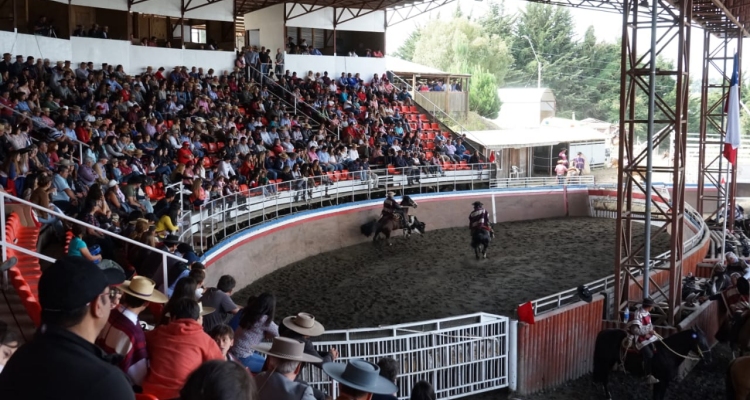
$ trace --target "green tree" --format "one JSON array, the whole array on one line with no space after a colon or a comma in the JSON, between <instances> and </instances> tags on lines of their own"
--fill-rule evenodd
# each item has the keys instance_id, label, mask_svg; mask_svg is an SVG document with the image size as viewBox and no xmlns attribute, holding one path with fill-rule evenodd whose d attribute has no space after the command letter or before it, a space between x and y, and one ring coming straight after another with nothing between
<instances>
[{"instance_id":1,"label":"green tree","mask_svg":"<svg viewBox=\"0 0 750 400\"><path fill-rule=\"evenodd\" d=\"M405 41L397 50L393 55L398 58L409 61L413 61L415 47L421 36L421 28L417 27L414 31L411 32Z\"/></svg>"},{"instance_id":2,"label":"green tree","mask_svg":"<svg viewBox=\"0 0 750 400\"><path fill-rule=\"evenodd\" d=\"M469 93L469 108L483 117L490 119L496 119L500 108L500 102L497 91L497 84L496 77L492 74L484 70L480 67L475 67L472 71L471 89Z\"/></svg>"},{"instance_id":3,"label":"green tree","mask_svg":"<svg viewBox=\"0 0 750 400\"><path fill-rule=\"evenodd\" d=\"M423 27L419 38L416 43L412 61L433 67L448 72L469 73L475 65L495 76L498 85L502 85L512 62L510 51L503 39L499 37L487 35L479 24L470 21L464 17L457 17L449 21L433 20Z\"/></svg>"}]
</instances>

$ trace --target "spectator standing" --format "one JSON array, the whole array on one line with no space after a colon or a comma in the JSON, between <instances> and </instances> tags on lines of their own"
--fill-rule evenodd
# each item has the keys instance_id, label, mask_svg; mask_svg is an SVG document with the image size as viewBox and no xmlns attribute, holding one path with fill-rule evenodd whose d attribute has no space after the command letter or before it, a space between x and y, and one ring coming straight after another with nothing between
<instances>
[{"instance_id":1,"label":"spectator standing","mask_svg":"<svg viewBox=\"0 0 750 400\"><path fill-rule=\"evenodd\" d=\"M223 360L224 358L217 344L203 331L201 322L203 310L198 302L188 298L182 298L173 304L170 310L170 323L156 327L153 331L146 333L147 350L150 356L149 369L142 386L145 393L151 394L161 399L172 399L177 398L190 373L199 367L203 362L211 360Z\"/></svg>"},{"instance_id":2,"label":"spectator standing","mask_svg":"<svg viewBox=\"0 0 750 400\"><path fill-rule=\"evenodd\" d=\"M583 175L585 166L585 159L582 153L583 152L578 152L576 157L573 160L573 166L579 171L579 175Z\"/></svg>"},{"instance_id":3,"label":"spectator standing","mask_svg":"<svg viewBox=\"0 0 750 400\"><path fill-rule=\"evenodd\" d=\"M167 296L155 289L155 282L145 277L137 276L130 281L125 281L118 289L124 293L120 301L120 305L111 312L108 322L97 339L97 345L110 354L118 354L123 357L117 365L130 377L134 385L141 386L147 373L148 361L148 355L144 331L140 326L138 317L151 303L162 304L167 302Z\"/></svg>"},{"instance_id":4,"label":"spectator standing","mask_svg":"<svg viewBox=\"0 0 750 400\"><path fill-rule=\"evenodd\" d=\"M557 165L555 168L555 173L557 177L558 184L564 184L565 182L565 178L568 170L563 160L558 160Z\"/></svg>"},{"instance_id":5,"label":"spectator standing","mask_svg":"<svg viewBox=\"0 0 750 400\"><path fill-rule=\"evenodd\" d=\"M428 382L423 380L417 382L412 389L410 400L436 400L436 395L433 386Z\"/></svg>"},{"instance_id":6,"label":"spectator standing","mask_svg":"<svg viewBox=\"0 0 750 400\"><path fill-rule=\"evenodd\" d=\"M41 315L44 328L37 331L34 340L19 349L0 374L3 400L71 399L80 400L133 400L135 396L124 374L108 362L104 352L93 343L107 322L111 311L111 305L116 293L108 285L121 283L125 276L114 270L103 271L94 264L81 258L65 257L58 260L44 271L39 282L39 299L42 310ZM44 377L44 383L40 384L39 377Z\"/></svg>"},{"instance_id":7,"label":"spectator standing","mask_svg":"<svg viewBox=\"0 0 750 400\"><path fill-rule=\"evenodd\" d=\"M208 288L203 294L200 300L204 308L209 307L213 308L217 311L209 315L203 320L203 327L206 332L210 332L214 327L225 323L230 315L236 314L240 311L240 307L235 304L230 296L236 285L236 280L230 275L222 275L215 288Z\"/></svg>"},{"instance_id":8,"label":"spectator standing","mask_svg":"<svg viewBox=\"0 0 750 400\"><path fill-rule=\"evenodd\" d=\"M254 349L267 355L266 371L262 372L255 377L255 382L259 389L259 400L315 400L311 386L296 379L305 362L317 363L322 362L320 358L305 353L303 343L293 339L282 337L275 337L272 343L264 343L254 346Z\"/></svg>"}]
</instances>

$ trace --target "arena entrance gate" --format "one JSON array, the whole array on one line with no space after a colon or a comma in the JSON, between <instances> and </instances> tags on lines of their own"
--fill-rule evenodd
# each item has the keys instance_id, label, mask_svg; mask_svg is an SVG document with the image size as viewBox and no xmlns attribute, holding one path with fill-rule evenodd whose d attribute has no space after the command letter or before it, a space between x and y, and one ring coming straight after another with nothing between
<instances>
[{"instance_id":1,"label":"arena entrance gate","mask_svg":"<svg viewBox=\"0 0 750 400\"><path fill-rule=\"evenodd\" d=\"M422 379L432 383L439 398L444 399L458 398L487 391L509 387L513 378L508 372L515 364L515 337L511 333L513 321L503 316L481 313L412 323L369 328L328 331L314 342L319 351L327 351L331 346L339 349L341 361L359 357L376 363L382 357L396 358L400 366L398 382L398 399L408 399L413 384ZM338 386L318 368L307 367L303 372L303 379L315 387L326 391L335 399L338 394Z\"/></svg>"}]
</instances>

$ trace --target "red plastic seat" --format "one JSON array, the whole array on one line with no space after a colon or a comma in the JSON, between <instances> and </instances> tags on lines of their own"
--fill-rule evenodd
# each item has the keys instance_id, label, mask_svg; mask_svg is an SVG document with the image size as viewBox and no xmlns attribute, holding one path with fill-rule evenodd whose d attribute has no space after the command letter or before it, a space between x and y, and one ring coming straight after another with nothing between
<instances>
[{"instance_id":1,"label":"red plastic seat","mask_svg":"<svg viewBox=\"0 0 750 400\"><path fill-rule=\"evenodd\" d=\"M345 169L341 171L340 178L342 180L349 180L353 178L350 175L348 170Z\"/></svg>"},{"instance_id":2,"label":"red plastic seat","mask_svg":"<svg viewBox=\"0 0 750 400\"><path fill-rule=\"evenodd\" d=\"M393 175L397 175L401 174L401 171L397 170L392 164L389 164L387 167L388 174Z\"/></svg>"},{"instance_id":3,"label":"red plastic seat","mask_svg":"<svg viewBox=\"0 0 750 400\"><path fill-rule=\"evenodd\" d=\"M432 125L431 126L433 130L440 130L439 124L434 122L430 124Z\"/></svg>"},{"instance_id":4,"label":"red plastic seat","mask_svg":"<svg viewBox=\"0 0 750 400\"><path fill-rule=\"evenodd\" d=\"M212 143L208 143L208 147L207 147L209 155L217 152L217 146L215 143L211 142Z\"/></svg>"}]
</instances>

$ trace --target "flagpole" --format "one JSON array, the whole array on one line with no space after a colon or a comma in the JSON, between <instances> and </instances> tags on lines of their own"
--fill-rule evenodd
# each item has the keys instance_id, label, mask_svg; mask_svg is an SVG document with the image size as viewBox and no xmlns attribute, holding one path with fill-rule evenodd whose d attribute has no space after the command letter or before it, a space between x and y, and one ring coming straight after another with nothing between
<instances>
[{"instance_id":1,"label":"flagpole","mask_svg":"<svg viewBox=\"0 0 750 400\"><path fill-rule=\"evenodd\" d=\"M724 186L724 202L723 225L722 236L723 238L721 248L721 259L724 261L725 257L724 255L726 251L727 226L729 207L730 202L728 196L728 188L729 180L730 179L725 179ZM730 176L729 172L731 163L727 162L727 178Z\"/></svg>"}]
</instances>

